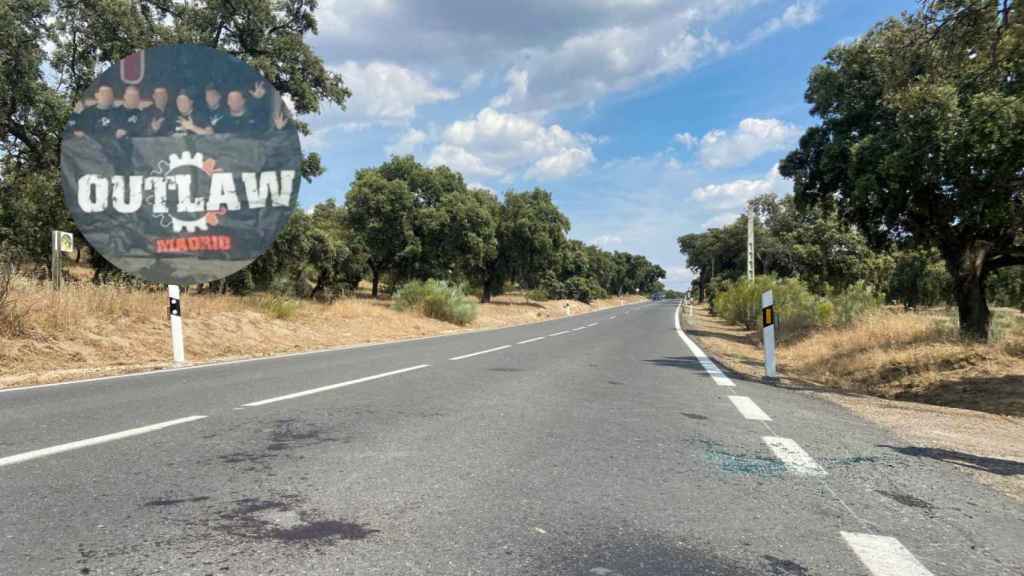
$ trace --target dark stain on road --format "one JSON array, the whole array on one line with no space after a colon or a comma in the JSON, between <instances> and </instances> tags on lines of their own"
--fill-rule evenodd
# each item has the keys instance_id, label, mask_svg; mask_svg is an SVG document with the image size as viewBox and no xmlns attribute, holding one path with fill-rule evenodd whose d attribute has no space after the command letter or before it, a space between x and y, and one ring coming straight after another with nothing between
<instances>
[{"instance_id":1,"label":"dark stain on road","mask_svg":"<svg viewBox=\"0 0 1024 576\"><path fill-rule=\"evenodd\" d=\"M495 367L489 369L489 371L496 372L514 373L515 372L525 372L526 370L521 368L507 367Z\"/></svg>"},{"instance_id":2,"label":"dark stain on road","mask_svg":"<svg viewBox=\"0 0 1024 576\"><path fill-rule=\"evenodd\" d=\"M682 415L690 419L697 420L708 420L708 417L700 414L685 412L681 412Z\"/></svg>"},{"instance_id":3,"label":"dark stain on road","mask_svg":"<svg viewBox=\"0 0 1024 576\"><path fill-rule=\"evenodd\" d=\"M614 380L608 380L607 383L610 384L614 385L621 386L625 385L625 383L620 381Z\"/></svg>"},{"instance_id":4,"label":"dark stain on road","mask_svg":"<svg viewBox=\"0 0 1024 576\"><path fill-rule=\"evenodd\" d=\"M248 540L265 541L277 541L286 543L317 542L331 542L345 540L361 540L380 531L358 523L339 518L327 518L320 511L309 509L301 509L301 499L296 495L285 495L272 500L267 499L247 498L236 501L234 509L218 515L222 522L217 528L222 532ZM280 519L287 516L291 520L286 522Z\"/></svg>"},{"instance_id":5,"label":"dark stain on road","mask_svg":"<svg viewBox=\"0 0 1024 576\"><path fill-rule=\"evenodd\" d=\"M811 576L811 572L806 568L795 561L782 559L771 555L763 555L762 557L767 563L767 567L771 576Z\"/></svg>"},{"instance_id":6,"label":"dark stain on road","mask_svg":"<svg viewBox=\"0 0 1024 576\"><path fill-rule=\"evenodd\" d=\"M380 532L379 530L368 528L363 525L342 520L317 520L300 524L289 528L276 528L269 531L268 536L277 540L288 542L295 542L313 540L361 540L372 534Z\"/></svg>"},{"instance_id":7,"label":"dark stain on road","mask_svg":"<svg viewBox=\"0 0 1024 576\"><path fill-rule=\"evenodd\" d=\"M142 505L149 507L164 506L171 506L186 503L194 503L209 500L209 496L200 496L196 497L175 499L157 499L146 502Z\"/></svg>"},{"instance_id":8,"label":"dark stain on road","mask_svg":"<svg viewBox=\"0 0 1024 576\"><path fill-rule=\"evenodd\" d=\"M924 509L931 509L933 508L932 504L922 499L907 494L880 490L876 490L876 492L893 500L905 506Z\"/></svg>"}]
</instances>

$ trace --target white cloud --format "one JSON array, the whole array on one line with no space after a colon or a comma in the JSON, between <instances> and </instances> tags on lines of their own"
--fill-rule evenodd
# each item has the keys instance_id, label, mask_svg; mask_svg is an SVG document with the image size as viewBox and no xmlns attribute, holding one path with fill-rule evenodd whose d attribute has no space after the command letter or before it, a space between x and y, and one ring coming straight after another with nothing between
<instances>
[{"instance_id":1,"label":"white cloud","mask_svg":"<svg viewBox=\"0 0 1024 576\"><path fill-rule=\"evenodd\" d=\"M509 107L515 110L544 112L583 105L590 106L607 94L630 90L645 82L667 74L690 70L702 60L727 53L730 44L716 37L707 30L694 30L699 21L694 11L685 11L665 20L634 27L615 26L590 31L570 37L553 49L529 48L520 52L517 63L506 76L507 91L492 102L494 106Z\"/></svg>"},{"instance_id":2,"label":"white cloud","mask_svg":"<svg viewBox=\"0 0 1024 576\"><path fill-rule=\"evenodd\" d=\"M454 122L443 131L440 144L435 147L428 162L432 165L445 164L470 176L483 177L511 176L512 172L522 171L526 177L541 180L558 179L578 172L593 162L594 157L590 146L583 136L575 134L556 124L546 125L528 117L501 112L489 107L483 109L471 120Z\"/></svg>"},{"instance_id":3,"label":"white cloud","mask_svg":"<svg viewBox=\"0 0 1024 576\"><path fill-rule=\"evenodd\" d=\"M680 144L687 149L691 149L698 144L698 139L688 132L683 133L679 133L674 136L674 140Z\"/></svg>"},{"instance_id":4,"label":"white cloud","mask_svg":"<svg viewBox=\"0 0 1024 576\"><path fill-rule=\"evenodd\" d=\"M773 151L782 151L793 145L802 132L799 127L773 119L746 118L740 122L736 131L731 133L721 130L714 130L701 137L699 154L702 164L708 168L724 168L744 165L766 153Z\"/></svg>"},{"instance_id":5,"label":"white cloud","mask_svg":"<svg viewBox=\"0 0 1024 576\"><path fill-rule=\"evenodd\" d=\"M621 237L616 235L602 235L590 241L591 243L599 246L604 247L622 245L623 241Z\"/></svg>"},{"instance_id":6,"label":"white cloud","mask_svg":"<svg viewBox=\"0 0 1024 576\"><path fill-rule=\"evenodd\" d=\"M718 228L732 223L742 214L738 211L732 211L728 212L722 212L707 220L703 225L704 229L714 228Z\"/></svg>"},{"instance_id":7,"label":"white cloud","mask_svg":"<svg viewBox=\"0 0 1024 576\"><path fill-rule=\"evenodd\" d=\"M432 81L421 73L396 64L376 61L363 64L349 61L336 68L353 94L347 104L348 109L345 115L354 118L367 118L382 123L404 123L415 117L418 106L454 99L458 96L456 92L435 86Z\"/></svg>"},{"instance_id":8,"label":"white cloud","mask_svg":"<svg viewBox=\"0 0 1024 576\"><path fill-rule=\"evenodd\" d=\"M820 16L819 0L798 0L786 8L782 15L771 19L750 33L748 38L740 47L746 47L762 40L784 29L797 29L811 24L818 20Z\"/></svg>"},{"instance_id":9,"label":"white cloud","mask_svg":"<svg viewBox=\"0 0 1024 576\"><path fill-rule=\"evenodd\" d=\"M484 77L483 71L477 71L466 76L462 82L461 87L462 92L465 93L475 91L481 84Z\"/></svg>"},{"instance_id":10,"label":"white cloud","mask_svg":"<svg viewBox=\"0 0 1024 576\"><path fill-rule=\"evenodd\" d=\"M792 182L780 176L777 163L764 178L756 179L741 179L721 184L713 184L700 187L693 190L692 195L693 199L717 210L736 209L743 209L748 201L756 196L771 193L782 196L792 193ZM720 213L716 218L725 217Z\"/></svg>"},{"instance_id":11,"label":"white cloud","mask_svg":"<svg viewBox=\"0 0 1024 576\"><path fill-rule=\"evenodd\" d=\"M411 154L415 152L422 143L426 141L428 137L426 132L413 128L409 128L402 135L397 142L387 147L388 154Z\"/></svg>"}]
</instances>

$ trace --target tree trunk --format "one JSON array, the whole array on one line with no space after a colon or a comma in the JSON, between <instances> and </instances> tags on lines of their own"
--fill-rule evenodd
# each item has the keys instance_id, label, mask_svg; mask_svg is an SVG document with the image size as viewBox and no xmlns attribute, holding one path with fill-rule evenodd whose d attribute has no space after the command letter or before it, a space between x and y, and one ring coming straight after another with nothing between
<instances>
[{"instance_id":1,"label":"tree trunk","mask_svg":"<svg viewBox=\"0 0 1024 576\"><path fill-rule=\"evenodd\" d=\"M958 308L961 337L969 340L988 341L991 318L986 298L985 279L987 272L985 262L991 246L986 242L974 241L955 250L943 251L948 269L953 279L954 298Z\"/></svg>"},{"instance_id":2,"label":"tree trunk","mask_svg":"<svg viewBox=\"0 0 1024 576\"><path fill-rule=\"evenodd\" d=\"M490 303L492 298L493 290L492 286L493 282L492 278L489 276L484 279L482 288L482 292L480 300L481 303Z\"/></svg>"},{"instance_id":3,"label":"tree trunk","mask_svg":"<svg viewBox=\"0 0 1024 576\"><path fill-rule=\"evenodd\" d=\"M380 272L376 269L372 269L372 298L377 299L379 291Z\"/></svg>"}]
</instances>

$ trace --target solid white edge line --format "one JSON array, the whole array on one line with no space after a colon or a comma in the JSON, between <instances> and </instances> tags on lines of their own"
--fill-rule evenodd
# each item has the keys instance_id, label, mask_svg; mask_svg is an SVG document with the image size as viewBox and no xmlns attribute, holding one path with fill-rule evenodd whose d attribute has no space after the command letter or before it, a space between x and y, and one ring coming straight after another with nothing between
<instances>
[{"instance_id":1,"label":"solid white edge line","mask_svg":"<svg viewBox=\"0 0 1024 576\"><path fill-rule=\"evenodd\" d=\"M761 438L778 459L782 461L788 470L798 475L815 476L824 476L828 473L818 465L809 454L805 451L793 440L788 438L772 436L765 436Z\"/></svg>"},{"instance_id":2,"label":"solid white edge line","mask_svg":"<svg viewBox=\"0 0 1024 576\"><path fill-rule=\"evenodd\" d=\"M876 535L841 531L841 535L865 567L875 576L935 576L930 572L896 538Z\"/></svg>"},{"instance_id":3,"label":"solid white edge line","mask_svg":"<svg viewBox=\"0 0 1024 576\"><path fill-rule=\"evenodd\" d=\"M430 366L428 363L360 378L348 381L316 388L276 397L249 403L241 405L244 407L253 407L260 406L281 401L288 400L331 390L355 384L365 382L390 376L425 368Z\"/></svg>"},{"instance_id":4,"label":"solid white edge line","mask_svg":"<svg viewBox=\"0 0 1024 576\"><path fill-rule=\"evenodd\" d=\"M734 387L735 385L710 359L698 345L683 332L679 320L682 303L681 300L674 313L674 323L677 334L691 352L698 360L702 366L715 383L720 386Z\"/></svg>"},{"instance_id":5,"label":"solid white edge line","mask_svg":"<svg viewBox=\"0 0 1024 576\"><path fill-rule=\"evenodd\" d=\"M545 339L544 335L539 337L537 337L521 341L516 344L520 344L518 345L526 344L534 342Z\"/></svg>"},{"instance_id":6,"label":"solid white edge line","mask_svg":"<svg viewBox=\"0 0 1024 576\"><path fill-rule=\"evenodd\" d=\"M762 421L770 421L772 420L751 398L744 396L729 395L728 397L734 406L741 414L745 418L749 420Z\"/></svg>"},{"instance_id":7,"label":"solid white edge line","mask_svg":"<svg viewBox=\"0 0 1024 576\"><path fill-rule=\"evenodd\" d=\"M453 334L441 334L382 342L362 343L321 349L248 358L240 358L202 363L186 366L162 368L59 382L26 386L14 386L0 388L0 394L19 392L77 384L83 384L112 381L192 370L214 368L237 364L284 359L312 355L410 343L434 339L449 338L479 333L491 332L563 321L568 317L558 317L517 325L469 330ZM578 318L615 309L638 305L638 303L631 303L604 308L571 316L568 318Z\"/></svg>"},{"instance_id":8,"label":"solid white edge line","mask_svg":"<svg viewBox=\"0 0 1024 576\"><path fill-rule=\"evenodd\" d=\"M449 360L455 361L464 359L505 349L512 347L510 344L501 346L464 355L449 358Z\"/></svg>"},{"instance_id":9,"label":"solid white edge line","mask_svg":"<svg viewBox=\"0 0 1024 576\"><path fill-rule=\"evenodd\" d=\"M95 437L0 458L0 467L23 462L86 447L148 433L179 424L186 423L206 418L204 414L191 416L118 432Z\"/></svg>"}]
</instances>

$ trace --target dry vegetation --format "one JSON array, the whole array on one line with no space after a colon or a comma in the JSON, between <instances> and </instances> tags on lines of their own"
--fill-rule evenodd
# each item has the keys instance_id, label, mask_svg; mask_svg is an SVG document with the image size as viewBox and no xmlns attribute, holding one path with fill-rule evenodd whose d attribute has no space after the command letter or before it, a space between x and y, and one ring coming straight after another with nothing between
<instances>
[{"instance_id":1,"label":"dry vegetation","mask_svg":"<svg viewBox=\"0 0 1024 576\"><path fill-rule=\"evenodd\" d=\"M86 282L72 282L59 294L43 284L15 276L0 324L0 387L6 387L168 367L170 351L166 293L158 290L141 290L111 285L96 286ZM478 319L464 328L411 313L392 311L389 302L360 297L341 299L329 304L260 295L244 297L186 293L183 298L187 360L197 362L275 354L502 327L565 316L564 301L529 302L521 295L500 296L493 304L481 305ZM617 305L619 301L609 299L589 305L569 302L571 314Z\"/></svg>"}]
</instances>

